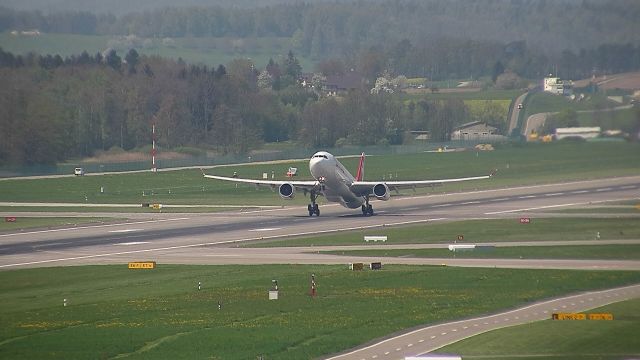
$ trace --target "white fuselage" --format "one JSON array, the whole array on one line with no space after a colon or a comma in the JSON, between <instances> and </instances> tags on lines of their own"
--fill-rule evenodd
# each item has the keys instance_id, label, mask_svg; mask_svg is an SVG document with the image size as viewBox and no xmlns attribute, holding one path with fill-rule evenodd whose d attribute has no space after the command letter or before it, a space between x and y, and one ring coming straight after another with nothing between
<instances>
[{"instance_id":1,"label":"white fuselage","mask_svg":"<svg viewBox=\"0 0 640 360\"><path fill-rule=\"evenodd\" d=\"M329 201L339 203L345 207L350 208L360 208L365 202L365 198L361 196L357 196L350 190L350 186L355 180L354 176L330 153L321 151L314 154L310 160L309 165L310 172L315 179L324 185L321 191L323 196Z\"/></svg>"}]
</instances>

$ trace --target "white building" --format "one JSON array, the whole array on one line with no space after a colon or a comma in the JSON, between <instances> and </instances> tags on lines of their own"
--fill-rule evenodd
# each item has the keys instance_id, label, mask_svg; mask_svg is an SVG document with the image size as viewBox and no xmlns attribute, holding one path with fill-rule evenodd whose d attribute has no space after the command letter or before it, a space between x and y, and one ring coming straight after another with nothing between
<instances>
[{"instance_id":1,"label":"white building","mask_svg":"<svg viewBox=\"0 0 640 360\"><path fill-rule=\"evenodd\" d=\"M572 81L568 80L562 80L557 77L550 77L552 76L544 78L544 91L547 92L558 95L570 96L573 91L573 85Z\"/></svg>"},{"instance_id":2,"label":"white building","mask_svg":"<svg viewBox=\"0 0 640 360\"><path fill-rule=\"evenodd\" d=\"M451 136L451 140L499 140L503 138L503 136L497 133L497 128L488 125L479 121L476 121L464 124L463 124L453 129Z\"/></svg>"},{"instance_id":3,"label":"white building","mask_svg":"<svg viewBox=\"0 0 640 360\"><path fill-rule=\"evenodd\" d=\"M570 127L568 128L557 128L555 131L555 138L558 140L565 138L572 137L579 137L585 139L591 139L600 136L601 132L601 127Z\"/></svg>"}]
</instances>

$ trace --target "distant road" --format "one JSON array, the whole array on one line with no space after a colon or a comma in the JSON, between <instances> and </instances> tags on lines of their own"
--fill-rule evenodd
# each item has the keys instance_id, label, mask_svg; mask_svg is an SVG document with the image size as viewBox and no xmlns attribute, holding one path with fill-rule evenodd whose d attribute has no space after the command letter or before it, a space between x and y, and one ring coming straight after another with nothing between
<instances>
[{"instance_id":1,"label":"distant road","mask_svg":"<svg viewBox=\"0 0 640 360\"><path fill-rule=\"evenodd\" d=\"M507 136L511 135L513 130L518 126L518 120L520 113L521 109L518 108L518 104L522 104L528 93L529 92L525 92L525 93L519 96L514 102L513 111L512 111L508 129Z\"/></svg>"}]
</instances>

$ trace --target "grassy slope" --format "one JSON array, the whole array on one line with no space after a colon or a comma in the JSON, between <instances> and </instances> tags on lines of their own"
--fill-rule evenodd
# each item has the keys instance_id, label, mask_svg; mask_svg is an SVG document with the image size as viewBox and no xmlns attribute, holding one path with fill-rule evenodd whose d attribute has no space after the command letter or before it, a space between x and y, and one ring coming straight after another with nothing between
<instances>
[{"instance_id":1,"label":"grassy slope","mask_svg":"<svg viewBox=\"0 0 640 360\"><path fill-rule=\"evenodd\" d=\"M158 269L150 271L128 270L125 265L48 268L0 272L0 315L3 325L0 329L0 352L4 358L110 358L120 354L133 354L137 358L178 358L252 359L261 354L268 358L289 359L311 358L341 350L408 327L485 313L561 294L639 282L640 274L636 272L607 272L524 270L389 266L382 271L351 272L340 266L176 266L160 264ZM267 301L267 293L272 279L278 279L281 291L279 301ZM315 273L320 296L313 300L307 295L310 273ZM202 281L204 290L196 291L197 281ZM68 298L69 307L62 307L62 298ZM217 309L218 300L223 303L222 311Z\"/></svg>"},{"instance_id":2,"label":"grassy slope","mask_svg":"<svg viewBox=\"0 0 640 360\"><path fill-rule=\"evenodd\" d=\"M461 251L453 252L446 249L400 249L378 250L363 250L322 252L324 253L353 256L410 257L437 258L481 258L504 259L502 258L521 259L606 259L629 260L640 260L640 245L597 245L593 246L546 246L500 247L488 250Z\"/></svg>"},{"instance_id":3,"label":"grassy slope","mask_svg":"<svg viewBox=\"0 0 640 360\"><path fill-rule=\"evenodd\" d=\"M640 306L640 299L635 299L592 310L588 313L613 313L615 321L545 321L497 330L476 336L437 350L438 353L453 353L462 355L466 359L479 359L530 360L534 359L549 360L608 360L634 358L640 356L640 344L637 340L637 335L640 331L640 321L638 321L638 310Z\"/></svg>"},{"instance_id":4,"label":"grassy slope","mask_svg":"<svg viewBox=\"0 0 640 360\"><path fill-rule=\"evenodd\" d=\"M464 243L515 241L581 240L593 240L599 231L602 240L613 239L640 239L640 221L636 218L607 218L599 219L591 218L587 219L575 218L534 218L530 224L520 224L518 219L480 220L471 220L446 223L432 223L415 226L378 228L371 230L362 230L312 237L308 237L297 239L289 239L249 245L253 247L294 246L349 245L364 245L363 235L384 235L388 236L387 244L405 244L438 243L448 244L454 242L460 234L464 236Z\"/></svg>"},{"instance_id":5,"label":"grassy slope","mask_svg":"<svg viewBox=\"0 0 640 360\"><path fill-rule=\"evenodd\" d=\"M448 185L432 189L420 189L418 193L453 191L545 183L567 180L580 180L620 175L635 175L640 167L640 143L555 143L551 144L533 144L520 147L506 145L496 151L486 152L423 153L404 155L389 155L368 157L366 168L367 180L397 178L405 180L418 179L433 179L487 174L491 169L498 169L498 174L493 179ZM291 202L282 200L269 189L257 189L253 186L232 184L203 178L199 170L192 169L157 173L113 174L108 175L29 180L25 179L0 181L0 199L4 201L37 202L118 203L212 204L229 205L235 204L276 205L306 204L309 200L301 195ZM287 179L284 175L290 165L299 167L301 175L298 179L309 179L307 160L270 164L256 164L225 167L208 170L209 174L230 175L236 170L241 177L261 178L263 173L275 172L277 179ZM357 167L358 158L347 158L341 160L346 167L353 170ZM104 187L104 193L100 193L100 186Z\"/></svg>"}]
</instances>

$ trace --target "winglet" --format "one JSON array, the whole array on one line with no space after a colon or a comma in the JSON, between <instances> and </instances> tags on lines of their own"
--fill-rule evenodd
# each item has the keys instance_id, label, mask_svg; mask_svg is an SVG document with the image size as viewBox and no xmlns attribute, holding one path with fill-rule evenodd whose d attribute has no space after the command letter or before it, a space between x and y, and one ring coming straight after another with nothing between
<instances>
[{"instance_id":1,"label":"winglet","mask_svg":"<svg viewBox=\"0 0 640 360\"><path fill-rule=\"evenodd\" d=\"M491 177L492 177L497 173L498 169L496 168L497 169L493 169L489 175Z\"/></svg>"},{"instance_id":2,"label":"winglet","mask_svg":"<svg viewBox=\"0 0 640 360\"><path fill-rule=\"evenodd\" d=\"M203 168L200 168L201 172L203 176L206 176L205 172Z\"/></svg>"},{"instance_id":3,"label":"winglet","mask_svg":"<svg viewBox=\"0 0 640 360\"><path fill-rule=\"evenodd\" d=\"M362 151L361 155L357 171L356 178L355 180L358 181L363 181L364 177L364 167L365 153L363 152Z\"/></svg>"}]
</instances>

